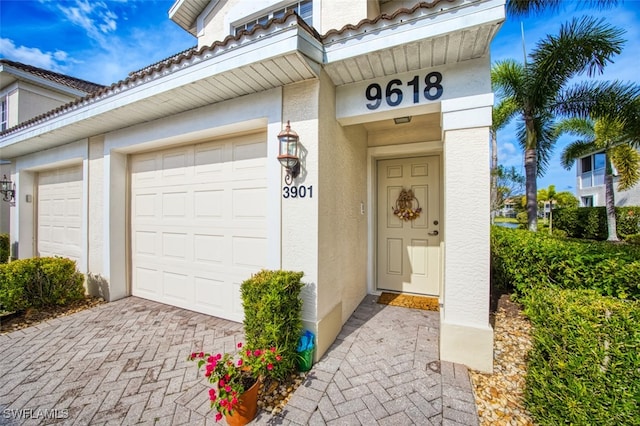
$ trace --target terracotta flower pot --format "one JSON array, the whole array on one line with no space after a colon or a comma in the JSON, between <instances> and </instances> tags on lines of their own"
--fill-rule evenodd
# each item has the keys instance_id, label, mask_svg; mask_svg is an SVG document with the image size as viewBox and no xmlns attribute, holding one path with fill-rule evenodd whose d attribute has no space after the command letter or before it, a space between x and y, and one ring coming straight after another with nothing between
<instances>
[{"instance_id":1,"label":"terracotta flower pot","mask_svg":"<svg viewBox=\"0 0 640 426\"><path fill-rule=\"evenodd\" d=\"M260 381L256 381L250 388L240 395L238 404L231 415L225 415L225 419L229 426L244 426L253 420L257 413L257 404L259 385Z\"/></svg>"}]
</instances>

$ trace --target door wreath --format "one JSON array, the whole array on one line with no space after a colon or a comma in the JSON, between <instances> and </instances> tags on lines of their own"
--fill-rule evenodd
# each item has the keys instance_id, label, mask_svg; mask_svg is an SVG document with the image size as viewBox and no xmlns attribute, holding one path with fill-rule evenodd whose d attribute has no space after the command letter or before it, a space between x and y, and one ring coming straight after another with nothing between
<instances>
[{"instance_id":1,"label":"door wreath","mask_svg":"<svg viewBox=\"0 0 640 426\"><path fill-rule=\"evenodd\" d=\"M394 215L395 215L402 220L407 221L412 221L419 217L422 210L419 203L412 190L402 189L396 201L395 206L391 206ZM414 201L417 207L414 209Z\"/></svg>"}]
</instances>

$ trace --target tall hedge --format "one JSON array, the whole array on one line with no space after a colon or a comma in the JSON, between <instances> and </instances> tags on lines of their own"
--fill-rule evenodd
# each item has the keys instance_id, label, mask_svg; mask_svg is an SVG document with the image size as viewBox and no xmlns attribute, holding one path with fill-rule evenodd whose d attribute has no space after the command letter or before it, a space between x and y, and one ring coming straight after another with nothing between
<instances>
[{"instance_id":1,"label":"tall hedge","mask_svg":"<svg viewBox=\"0 0 640 426\"><path fill-rule=\"evenodd\" d=\"M301 280L303 276L303 272L263 270L244 281L241 285L242 302L244 310L244 324L246 344L251 349L264 349L277 346L282 355L282 360L273 371L273 375L278 378L283 378L295 369L297 343L302 331L302 307L303 303L300 294L303 284Z\"/></svg>"},{"instance_id":2,"label":"tall hedge","mask_svg":"<svg viewBox=\"0 0 640 426\"><path fill-rule=\"evenodd\" d=\"M528 356L528 363L525 394L525 403L538 425L572 424L577 425L640 425L640 302L619 300L614 298L600 296L597 292L588 290L570 290L536 289L528 294L524 301L526 307L525 312L532 322L533 347Z\"/></svg>"},{"instance_id":3,"label":"tall hedge","mask_svg":"<svg viewBox=\"0 0 640 426\"><path fill-rule=\"evenodd\" d=\"M608 236L606 209L605 207L581 207L579 208L570 208L554 209L553 214L553 224L554 228L566 231L569 237L602 240L606 240ZM621 237L640 233L640 207L616 207L616 225L618 236Z\"/></svg>"},{"instance_id":4,"label":"tall hedge","mask_svg":"<svg viewBox=\"0 0 640 426\"><path fill-rule=\"evenodd\" d=\"M0 234L0 264L4 264L8 262L10 251L10 238L8 234Z\"/></svg>"},{"instance_id":5,"label":"tall hedge","mask_svg":"<svg viewBox=\"0 0 640 426\"><path fill-rule=\"evenodd\" d=\"M536 233L525 230L509 229L493 226L491 233L491 265L493 285L505 288L513 288L519 296L526 295L531 289L552 287L566 289L586 288L596 290L601 294L623 298L640 299L640 247L596 241L586 242L552 237L542 233Z\"/></svg>"},{"instance_id":6,"label":"tall hedge","mask_svg":"<svg viewBox=\"0 0 640 426\"><path fill-rule=\"evenodd\" d=\"M85 293L83 285L85 276L76 270L76 263L70 259L45 257L41 258L20 259L6 264L0 264L0 309L7 311L18 311L33 307L39 307L66 304L71 301L83 298Z\"/></svg>"}]
</instances>

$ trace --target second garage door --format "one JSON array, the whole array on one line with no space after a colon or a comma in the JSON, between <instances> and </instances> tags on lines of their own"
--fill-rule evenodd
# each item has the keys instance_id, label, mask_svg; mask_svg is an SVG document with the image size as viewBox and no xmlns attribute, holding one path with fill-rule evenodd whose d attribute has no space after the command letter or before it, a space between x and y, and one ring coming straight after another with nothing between
<instances>
[{"instance_id":1,"label":"second garage door","mask_svg":"<svg viewBox=\"0 0 640 426\"><path fill-rule=\"evenodd\" d=\"M82 197L83 191L82 184L83 180L82 165L38 173L37 203L37 247L38 255L42 257L49 256L59 256L69 258L79 263L82 251Z\"/></svg>"},{"instance_id":2,"label":"second garage door","mask_svg":"<svg viewBox=\"0 0 640 426\"><path fill-rule=\"evenodd\" d=\"M236 321L242 321L243 315L240 297L240 283L259 270L266 267L267 260L266 215L266 136L260 134L136 155L131 158L131 215L132 291L133 295Z\"/></svg>"}]
</instances>

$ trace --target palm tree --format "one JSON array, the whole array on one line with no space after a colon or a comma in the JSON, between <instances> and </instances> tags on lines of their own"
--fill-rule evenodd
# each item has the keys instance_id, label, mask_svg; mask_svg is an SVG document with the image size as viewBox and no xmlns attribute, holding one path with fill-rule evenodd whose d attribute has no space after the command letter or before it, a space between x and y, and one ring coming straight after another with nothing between
<instances>
[{"instance_id":1,"label":"palm tree","mask_svg":"<svg viewBox=\"0 0 640 426\"><path fill-rule=\"evenodd\" d=\"M538 43L530 55L530 62L524 65L512 60L507 60L496 63L491 70L492 84L497 94L503 99L509 99L518 105L518 114L522 120L520 136L520 142L525 152L525 169L528 227L530 231L537 231L537 186L536 179L543 171L555 142L555 135L551 128L554 114L579 115L589 114L587 108L599 102L595 96L608 94L614 84L605 82L585 83L577 87L566 87L570 79L585 72L590 76L601 72L612 56L621 52L623 31L591 17L583 17L562 25L558 36L548 36Z\"/></svg>"},{"instance_id":2,"label":"palm tree","mask_svg":"<svg viewBox=\"0 0 640 426\"><path fill-rule=\"evenodd\" d=\"M507 124L517 112L517 105L511 99L505 99L492 109L492 125L490 130L491 146L491 214L492 224L496 212L499 206L498 181L500 171L498 165L498 155L497 132Z\"/></svg>"},{"instance_id":3,"label":"palm tree","mask_svg":"<svg viewBox=\"0 0 640 426\"><path fill-rule=\"evenodd\" d=\"M561 7L570 2L559 0L508 0L506 4L506 8L508 16L525 16L542 12L546 10L551 11L558 11ZM614 6L618 4L618 0L577 0L577 6L596 6L601 9L603 9Z\"/></svg>"},{"instance_id":4,"label":"palm tree","mask_svg":"<svg viewBox=\"0 0 640 426\"><path fill-rule=\"evenodd\" d=\"M608 236L608 241L618 241L615 211L615 204L613 182L613 168L615 167L619 174L618 187L619 192L628 189L640 181L640 153L631 147L626 138L624 124L622 120L607 117L593 121L587 118L573 118L564 120L558 123L556 127L558 133L568 133L582 138L569 144L564 150L561 157L562 165L569 170L576 160L583 156L603 151L605 155L605 199L607 216Z\"/></svg>"}]
</instances>

